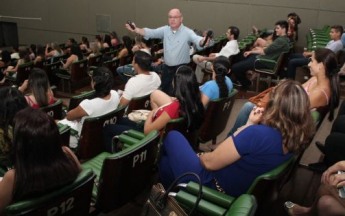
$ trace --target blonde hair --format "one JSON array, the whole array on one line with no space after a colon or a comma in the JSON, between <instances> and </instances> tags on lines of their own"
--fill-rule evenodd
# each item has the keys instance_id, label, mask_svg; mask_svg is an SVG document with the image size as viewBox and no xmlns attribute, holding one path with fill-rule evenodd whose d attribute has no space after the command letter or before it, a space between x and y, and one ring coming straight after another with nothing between
<instances>
[{"instance_id":1,"label":"blonde hair","mask_svg":"<svg viewBox=\"0 0 345 216\"><path fill-rule=\"evenodd\" d=\"M282 134L283 144L289 151L297 154L298 153L305 149L311 138L315 129L315 125L310 112L310 101L303 87L297 82L291 80L287 80L280 83L271 93L271 98L267 105L265 113L263 117L263 124L270 126L279 130Z\"/></svg>"}]
</instances>

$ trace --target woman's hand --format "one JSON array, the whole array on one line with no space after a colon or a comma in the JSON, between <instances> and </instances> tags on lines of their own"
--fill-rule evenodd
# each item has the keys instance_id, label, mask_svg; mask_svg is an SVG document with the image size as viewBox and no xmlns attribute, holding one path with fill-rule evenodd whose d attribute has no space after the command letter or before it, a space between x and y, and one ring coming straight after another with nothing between
<instances>
[{"instance_id":1,"label":"woman's hand","mask_svg":"<svg viewBox=\"0 0 345 216\"><path fill-rule=\"evenodd\" d=\"M28 87L28 80L25 80L22 85L18 88L19 91L24 92Z\"/></svg>"},{"instance_id":2,"label":"woman's hand","mask_svg":"<svg viewBox=\"0 0 345 216\"><path fill-rule=\"evenodd\" d=\"M324 184L331 184L332 181L330 180L332 175L337 173L340 170L345 170L345 161L341 161L337 163L327 169L323 174L321 178L321 183ZM338 177L337 179L339 179Z\"/></svg>"},{"instance_id":3,"label":"woman's hand","mask_svg":"<svg viewBox=\"0 0 345 216\"><path fill-rule=\"evenodd\" d=\"M262 120L264 111L264 108L259 107L255 106L251 112L249 118L247 122L247 124L251 125L253 124L257 124Z\"/></svg>"}]
</instances>

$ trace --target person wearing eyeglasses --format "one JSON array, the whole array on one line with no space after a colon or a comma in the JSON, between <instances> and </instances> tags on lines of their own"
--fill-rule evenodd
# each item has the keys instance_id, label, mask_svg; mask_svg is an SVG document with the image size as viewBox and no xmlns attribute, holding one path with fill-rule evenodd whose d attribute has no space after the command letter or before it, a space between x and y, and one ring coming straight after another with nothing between
<instances>
[{"instance_id":1,"label":"person wearing eyeglasses","mask_svg":"<svg viewBox=\"0 0 345 216\"><path fill-rule=\"evenodd\" d=\"M163 92L167 93L168 95L172 95L173 88L172 83L176 70L182 65L187 65L190 61L190 43L196 44L197 48L199 48L203 45L205 38L200 36L196 35L194 31L183 25L183 17L182 13L179 9L175 8L170 10L168 14L168 25L163 26L156 29L142 28L137 27L133 22L133 30L129 24L125 25L128 30L135 33L139 34L147 38L156 38L163 39L164 58L165 66L163 70L161 87ZM209 41L208 39L205 45L208 45Z\"/></svg>"},{"instance_id":2,"label":"person wearing eyeglasses","mask_svg":"<svg viewBox=\"0 0 345 216\"><path fill-rule=\"evenodd\" d=\"M296 72L296 68L299 67L303 66L308 64L309 60L309 59L312 55L313 52L310 52L306 51L301 54L302 53L297 53L293 54L290 56L290 60L288 64L287 73L287 78L295 79ZM343 45L340 39L343 32L343 27L339 25L335 25L331 27L330 35L331 41L329 41L325 48L332 50L336 55L338 51L339 51L343 49Z\"/></svg>"}]
</instances>

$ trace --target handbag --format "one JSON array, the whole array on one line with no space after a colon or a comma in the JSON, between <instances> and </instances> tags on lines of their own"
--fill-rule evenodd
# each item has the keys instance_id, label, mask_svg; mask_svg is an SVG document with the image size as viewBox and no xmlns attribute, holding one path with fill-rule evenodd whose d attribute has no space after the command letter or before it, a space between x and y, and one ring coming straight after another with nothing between
<instances>
[{"instance_id":1,"label":"handbag","mask_svg":"<svg viewBox=\"0 0 345 216\"><path fill-rule=\"evenodd\" d=\"M146 120L148 116L151 111L149 110L133 110L132 112L128 114L128 118L132 121L138 123L143 122L141 121L146 121Z\"/></svg>"},{"instance_id":2,"label":"handbag","mask_svg":"<svg viewBox=\"0 0 345 216\"><path fill-rule=\"evenodd\" d=\"M170 197L169 194L176 185L178 181L182 178L186 176L191 175L196 177L199 183L199 193L198 197L194 206L190 212L189 215L193 215L202 197L202 186L201 181L198 175L191 172L189 172L182 175L175 180L170 186L166 192L163 185L159 183L153 186L148 199L145 204L141 213L141 216L186 216L188 215L182 208L173 197Z\"/></svg>"},{"instance_id":3,"label":"handbag","mask_svg":"<svg viewBox=\"0 0 345 216\"><path fill-rule=\"evenodd\" d=\"M259 94L248 99L249 101L253 103L257 106L259 107L266 108L268 101L269 103L270 97L270 92L276 87L271 87L267 89Z\"/></svg>"}]
</instances>

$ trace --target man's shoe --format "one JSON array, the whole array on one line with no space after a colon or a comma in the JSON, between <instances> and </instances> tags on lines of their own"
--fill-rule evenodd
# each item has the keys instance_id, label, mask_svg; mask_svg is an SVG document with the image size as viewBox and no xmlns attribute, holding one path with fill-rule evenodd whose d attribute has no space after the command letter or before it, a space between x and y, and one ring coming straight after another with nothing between
<instances>
[{"instance_id":1,"label":"man's shoe","mask_svg":"<svg viewBox=\"0 0 345 216\"><path fill-rule=\"evenodd\" d=\"M318 172L322 172L326 171L328 167L327 166L324 162L321 162L317 163L313 163L308 165L308 169Z\"/></svg>"},{"instance_id":2,"label":"man's shoe","mask_svg":"<svg viewBox=\"0 0 345 216\"><path fill-rule=\"evenodd\" d=\"M324 154L325 154L325 145L318 141L316 141L315 144L320 151Z\"/></svg>"},{"instance_id":3,"label":"man's shoe","mask_svg":"<svg viewBox=\"0 0 345 216\"><path fill-rule=\"evenodd\" d=\"M233 85L237 86L238 87L242 87L242 84L237 80L235 81L233 81Z\"/></svg>"}]
</instances>

